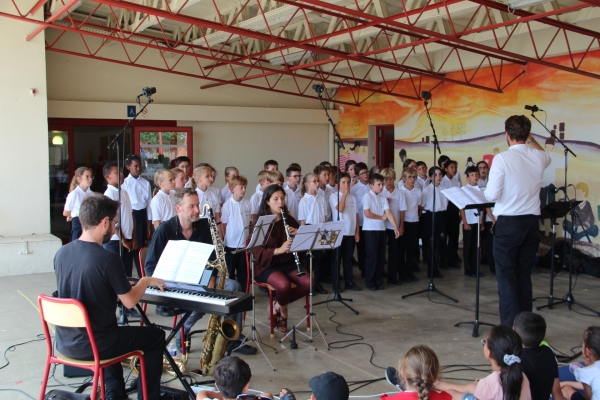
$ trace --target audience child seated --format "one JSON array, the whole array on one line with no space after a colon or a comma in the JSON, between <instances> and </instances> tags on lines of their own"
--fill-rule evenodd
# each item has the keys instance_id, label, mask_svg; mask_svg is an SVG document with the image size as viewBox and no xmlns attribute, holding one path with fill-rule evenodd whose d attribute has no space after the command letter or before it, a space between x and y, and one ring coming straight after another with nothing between
<instances>
[{"instance_id":1,"label":"audience child seated","mask_svg":"<svg viewBox=\"0 0 600 400\"><path fill-rule=\"evenodd\" d=\"M329 371L311 378L308 384L312 391L311 400L349 400L349 390L348 385L344 377L334 372Z\"/></svg>"},{"instance_id":2,"label":"audience child seated","mask_svg":"<svg viewBox=\"0 0 600 400\"><path fill-rule=\"evenodd\" d=\"M557 361L554 353L550 347L543 341L546 331L546 322L542 316L531 312L523 311L515 317L513 329L518 333L522 340L523 344L523 348L521 356L521 361L522 368L530 383L532 400L547 400L551 394L553 399L562 399L559 378Z\"/></svg>"},{"instance_id":3,"label":"audience child seated","mask_svg":"<svg viewBox=\"0 0 600 400\"><path fill-rule=\"evenodd\" d=\"M197 393L196 400L231 400L235 399L240 395L247 393L249 389L251 376L251 371L249 365L243 360L235 356L227 356L220 360L215 367L214 374L215 386L219 391L218 393L212 391L204 390ZM273 399L273 395L269 393L261 393L260 395L253 397L259 399Z\"/></svg>"},{"instance_id":4,"label":"audience child seated","mask_svg":"<svg viewBox=\"0 0 600 400\"><path fill-rule=\"evenodd\" d=\"M405 385L405 390L388 398L392 400L449 400L453 397L448 393L443 391L436 391L433 386L438 379L441 371L440 364L436 354L431 348L425 345L418 345L410 348L401 361L399 365L399 375L393 367L389 367L386 371L386 376L391 371L397 375L387 379L395 386L400 388L400 377ZM385 393L380 399L387 399L388 397Z\"/></svg>"},{"instance_id":5,"label":"audience child seated","mask_svg":"<svg viewBox=\"0 0 600 400\"><path fill-rule=\"evenodd\" d=\"M482 340L485 357L490 361L493 372L485 378L465 385L440 382L436 383L436 389L449 392L455 400L461 399L468 400L531 400L531 393L528 379L522 371L521 361L520 357L522 353L522 342L518 334L508 327L499 325L492 328L487 338Z\"/></svg>"},{"instance_id":6,"label":"audience child seated","mask_svg":"<svg viewBox=\"0 0 600 400\"><path fill-rule=\"evenodd\" d=\"M560 382L561 390L565 400L600 400L600 327L596 326L592 326L584 330L582 348L582 355L586 366L573 370L577 382ZM582 395L576 390L583 390L584 394Z\"/></svg>"}]
</instances>

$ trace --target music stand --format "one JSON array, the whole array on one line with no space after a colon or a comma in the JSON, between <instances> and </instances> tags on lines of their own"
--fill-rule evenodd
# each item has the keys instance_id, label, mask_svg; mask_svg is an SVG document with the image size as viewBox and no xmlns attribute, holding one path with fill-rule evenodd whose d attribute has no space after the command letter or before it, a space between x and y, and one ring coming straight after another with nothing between
<instances>
[{"instance_id":1,"label":"music stand","mask_svg":"<svg viewBox=\"0 0 600 400\"><path fill-rule=\"evenodd\" d=\"M480 282L480 263L481 241L481 223L482 215L485 216L485 209L493 207L495 203L479 203L475 204L471 204L464 207L465 210L469 209L473 209L477 210L478 221L477 226L477 241L476 264L476 294L475 317L474 321L457 322L454 326L457 327L463 324L469 324L473 325L472 337L478 337L479 335L478 330L480 325L495 326L494 324L479 321L479 304Z\"/></svg>"},{"instance_id":2,"label":"music stand","mask_svg":"<svg viewBox=\"0 0 600 400\"><path fill-rule=\"evenodd\" d=\"M313 251L334 249L340 246L343 238L341 234L343 226L343 221L338 221L321 224L304 225L299 228L295 236L289 251L294 252L306 251L310 258L309 267L310 278L309 287L309 309L307 315L298 322L293 328L296 328L310 317L310 322L309 335L297 329L292 329L280 340L280 344L294 331L308 338L304 341L309 343L313 341L313 324L315 324L328 350L330 349L328 344L324 337L325 333L321 329L313 309L313 288L312 284L313 278L313 270L312 266L313 258Z\"/></svg>"},{"instance_id":3,"label":"music stand","mask_svg":"<svg viewBox=\"0 0 600 400\"><path fill-rule=\"evenodd\" d=\"M247 335L241 343L240 348L249 342L254 342L274 372L275 369L263 350L262 349L261 344L272 349L277 353L277 350L273 347L263 343L256 329L255 302L254 267L255 259L252 250L255 248L265 246L267 240L270 234L276 215L266 215L258 218L254 226L250 240L248 244L245 248L241 248L232 252L233 255L242 252L247 252L249 256L251 265L250 267L251 273L250 280L252 291L252 317L251 334Z\"/></svg>"},{"instance_id":4,"label":"music stand","mask_svg":"<svg viewBox=\"0 0 600 400\"><path fill-rule=\"evenodd\" d=\"M548 301L546 306L548 309L552 309L554 302L553 290L554 278L559 271L555 272L554 271L555 251L556 235L556 222L557 218L564 218L569 212L570 207L568 202L562 201L555 201L545 206L541 211L540 219L550 219L552 228L551 233L551 243L550 282L550 291L549 296L535 297L533 301L540 299L547 299ZM540 310L538 306L537 310Z\"/></svg>"}]
</instances>

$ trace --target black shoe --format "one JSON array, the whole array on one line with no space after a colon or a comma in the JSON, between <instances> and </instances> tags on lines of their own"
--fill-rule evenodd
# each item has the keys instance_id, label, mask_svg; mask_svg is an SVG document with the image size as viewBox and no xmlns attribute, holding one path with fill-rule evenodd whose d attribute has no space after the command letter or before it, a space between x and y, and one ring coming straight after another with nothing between
<instances>
[{"instance_id":1,"label":"black shoe","mask_svg":"<svg viewBox=\"0 0 600 400\"><path fill-rule=\"evenodd\" d=\"M417 282L420 280L417 277L412 274L411 273L408 277L409 281L412 282Z\"/></svg>"},{"instance_id":2,"label":"black shoe","mask_svg":"<svg viewBox=\"0 0 600 400\"><path fill-rule=\"evenodd\" d=\"M229 341L227 345L226 352L229 353L233 352L236 353L247 355L253 355L257 353L257 349L253 347L246 344L245 343L242 347L242 342L239 340L235 340L233 341Z\"/></svg>"},{"instance_id":3,"label":"black shoe","mask_svg":"<svg viewBox=\"0 0 600 400\"><path fill-rule=\"evenodd\" d=\"M384 286L382 285L378 285L376 288L376 290L384 290Z\"/></svg>"},{"instance_id":4,"label":"black shoe","mask_svg":"<svg viewBox=\"0 0 600 400\"><path fill-rule=\"evenodd\" d=\"M472 278L476 278L477 277L476 272L472 271L466 271L464 274L464 275ZM480 275L481 277L481 274Z\"/></svg>"},{"instance_id":5,"label":"black shoe","mask_svg":"<svg viewBox=\"0 0 600 400\"><path fill-rule=\"evenodd\" d=\"M317 284L314 288L314 291L320 294L328 294L328 291L323 288L321 284Z\"/></svg>"},{"instance_id":6,"label":"black shoe","mask_svg":"<svg viewBox=\"0 0 600 400\"><path fill-rule=\"evenodd\" d=\"M349 281L351 282L346 282L345 287L347 290L360 291L361 289L360 287L356 285L353 281Z\"/></svg>"},{"instance_id":7,"label":"black shoe","mask_svg":"<svg viewBox=\"0 0 600 400\"><path fill-rule=\"evenodd\" d=\"M367 286L367 289L371 291L374 291L379 290L375 287L371 287Z\"/></svg>"},{"instance_id":8,"label":"black shoe","mask_svg":"<svg viewBox=\"0 0 600 400\"><path fill-rule=\"evenodd\" d=\"M435 270L433 275L435 279L436 278L443 278L443 276L440 272L439 270ZM428 278L431 278L431 274L429 272L427 275Z\"/></svg>"},{"instance_id":9,"label":"black shoe","mask_svg":"<svg viewBox=\"0 0 600 400\"><path fill-rule=\"evenodd\" d=\"M449 264L449 267L452 268L456 269L460 269L461 267L460 263L453 263Z\"/></svg>"},{"instance_id":10,"label":"black shoe","mask_svg":"<svg viewBox=\"0 0 600 400\"><path fill-rule=\"evenodd\" d=\"M400 280L394 279L389 279L387 280L388 284L395 285L399 286L403 284L402 283Z\"/></svg>"},{"instance_id":11,"label":"black shoe","mask_svg":"<svg viewBox=\"0 0 600 400\"><path fill-rule=\"evenodd\" d=\"M175 315L174 310L173 308L164 306L156 306L156 308L155 313L161 316L166 317L171 317Z\"/></svg>"}]
</instances>

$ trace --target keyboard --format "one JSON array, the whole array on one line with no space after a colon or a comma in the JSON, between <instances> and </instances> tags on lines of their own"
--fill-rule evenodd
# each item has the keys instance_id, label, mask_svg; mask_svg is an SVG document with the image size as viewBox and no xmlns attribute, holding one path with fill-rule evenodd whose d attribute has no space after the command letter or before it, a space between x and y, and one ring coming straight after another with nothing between
<instances>
[{"instance_id":1,"label":"keyboard","mask_svg":"<svg viewBox=\"0 0 600 400\"><path fill-rule=\"evenodd\" d=\"M140 302L177 308L185 310L194 311L225 316L226 315L252 310L252 300L250 294L223 290L212 289L197 285L187 284L176 282L165 281L168 288L162 291L156 287L148 287Z\"/></svg>"}]
</instances>

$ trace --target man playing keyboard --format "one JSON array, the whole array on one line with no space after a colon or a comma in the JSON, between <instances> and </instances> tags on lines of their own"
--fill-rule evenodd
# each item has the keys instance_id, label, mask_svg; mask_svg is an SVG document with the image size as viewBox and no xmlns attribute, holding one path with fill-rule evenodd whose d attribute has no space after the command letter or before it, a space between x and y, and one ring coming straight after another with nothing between
<instances>
[{"instance_id":1,"label":"man playing keyboard","mask_svg":"<svg viewBox=\"0 0 600 400\"><path fill-rule=\"evenodd\" d=\"M196 191L190 188L185 188L176 193L174 197L176 205L177 216L160 224L154 234L149 247L144 268L147 276L152 276L162 253L169 240L186 240L204 243L213 244L207 219L200 219L199 197ZM237 341L229 341L227 350L247 355L256 354L256 348L246 345L240 347L243 338L241 334ZM203 317L204 313L193 312L184 324L184 334L187 336L195 322ZM230 279L226 279L224 289L237 292L245 292L245 288L237 281ZM242 312L230 316L242 330ZM176 343L179 351L182 351L180 332L176 337Z\"/></svg>"}]
</instances>

